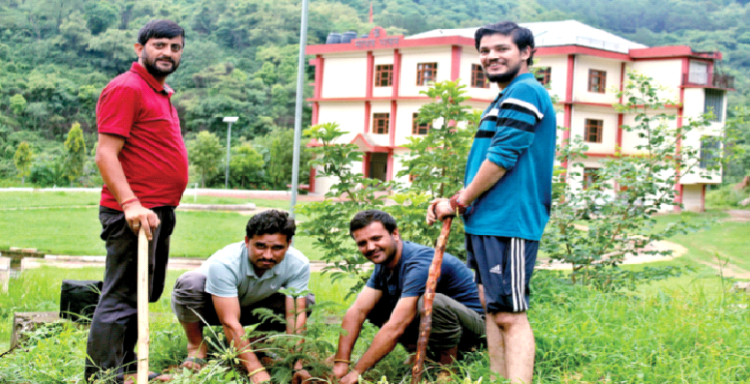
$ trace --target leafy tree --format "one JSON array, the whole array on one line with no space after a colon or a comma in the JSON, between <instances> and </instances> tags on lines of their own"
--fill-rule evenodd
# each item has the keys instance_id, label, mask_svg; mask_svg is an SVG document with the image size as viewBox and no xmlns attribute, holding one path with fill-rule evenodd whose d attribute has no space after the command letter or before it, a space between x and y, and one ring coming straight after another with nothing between
<instances>
[{"instance_id":1,"label":"leafy tree","mask_svg":"<svg viewBox=\"0 0 750 384\"><path fill-rule=\"evenodd\" d=\"M20 176L22 180L23 185L25 181L25 176L29 173L29 169L33 158L33 154L29 143L25 142L21 142L18 147L15 153L14 158L14 162Z\"/></svg>"},{"instance_id":2,"label":"leafy tree","mask_svg":"<svg viewBox=\"0 0 750 384\"><path fill-rule=\"evenodd\" d=\"M411 151L403 161L404 170L399 172L398 177L411 176L413 180L411 186L412 191L427 191L431 195L437 197L450 197L462 188L467 157L478 120L478 115L469 112L470 107L462 103L470 98L464 95L466 86L450 81L438 82L426 91L419 92L436 101L421 107L418 118L420 124L429 124L427 135L409 137L409 144L404 146ZM464 125L468 122L471 129L459 128L459 124Z\"/></svg>"},{"instance_id":3,"label":"leafy tree","mask_svg":"<svg viewBox=\"0 0 750 384\"><path fill-rule=\"evenodd\" d=\"M656 86L651 79L631 72L624 91L625 105L615 105L621 112L635 114L636 126L622 126L625 131L637 134L641 141L636 147L639 154L600 161L601 166L583 189L567 181L566 177L581 176L577 169L583 168L582 164L573 164L570 173L557 173L561 178L557 180L551 218L542 240L542 250L553 259L572 265L571 281L608 291L626 287L633 289L638 281L664 278L679 272L675 267L656 268L648 267L641 271L624 270L619 268L625 257L633 254L668 255L672 252L647 248L652 242L697 229L700 224L689 222L684 218L664 228L656 228L653 215L674 205L682 206L676 202L675 174L686 175L701 172L699 165L700 149L677 145L681 138L696 134L711 124L704 118L691 120L678 129L669 124L677 117L663 110L666 102L659 99ZM560 163L579 158L586 158L583 154L587 149L579 136L571 143L558 149Z\"/></svg>"},{"instance_id":4,"label":"leafy tree","mask_svg":"<svg viewBox=\"0 0 750 384\"><path fill-rule=\"evenodd\" d=\"M321 145L311 149L315 157L309 164L320 168L317 177L326 177L335 179L323 202L314 202L299 207L300 212L311 219L301 225L304 235L315 238L315 246L324 250L323 259L329 264L323 271L332 272L332 278L336 280L347 276L355 278L356 283L350 290L348 296L357 292L362 288L371 272L363 267L367 261L358 251L348 233L348 222L357 211L385 206L382 194L376 194L393 186L393 182L381 183L380 180L368 178L355 171L354 163L362 161L362 154L356 145L347 143L343 145L336 140L346 133L339 129L337 123L326 123L311 127L303 132L306 137L317 140Z\"/></svg>"},{"instance_id":5,"label":"leafy tree","mask_svg":"<svg viewBox=\"0 0 750 384\"><path fill-rule=\"evenodd\" d=\"M300 212L311 218L301 226L305 234L316 239L315 246L323 250L325 260L332 265L329 269L339 268L342 272L333 272L334 279L346 276L354 277L358 283L351 289L350 294L358 292L371 273L363 267L367 261L356 248L348 233L348 221L359 211L367 209L379 209L390 213L397 218L402 238L422 244L433 244L440 232L439 226L427 226L424 216L430 201L439 196L445 196L458 190L462 183L463 171L471 142L470 138L476 123L475 115L468 113L459 103L466 100L461 87L457 82L442 82L424 92L436 101L420 108L420 117L425 121L442 118L449 122L436 126L435 131L441 131L412 140L409 147L427 158L423 161L413 156L403 164L408 168L399 175L415 175L421 174L410 190L393 181L389 182L368 178L355 170L362 169L355 163L362 162L362 154L356 145L336 141L344 134L334 122L312 127L305 131L306 136L317 140L322 146L312 148L315 158L309 163L319 169L318 177L333 178L333 183L323 202L308 203L300 208ZM456 220L447 248L448 252L459 257L464 257L462 224ZM405 192L387 196L382 191L402 188ZM385 204L385 198L392 200L396 204Z\"/></svg>"},{"instance_id":6,"label":"leafy tree","mask_svg":"<svg viewBox=\"0 0 750 384\"><path fill-rule=\"evenodd\" d=\"M71 127L64 145L66 151L65 166L65 173L71 183L83 174L83 170L86 158L86 150L83 135L80 124L76 122Z\"/></svg>"},{"instance_id":7,"label":"leafy tree","mask_svg":"<svg viewBox=\"0 0 750 384\"><path fill-rule=\"evenodd\" d=\"M294 142L294 131L290 129L276 128L270 133L254 140L254 144L256 149L263 157L265 164L265 175L271 189L286 189L292 178L293 145L289 144ZM300 154L300 170L299 179L304 183L309 177L309 168L304 166L312 159L312 152L305 150L308 139L303 139L301 143L302 150Z\"/></svg>"},{"instance_id":8,"label":"leafy tree","mask_svg":"<svg viewBox=\"0 0 750 384\"><path fill-rule=\"evenodd\" d=\"M26 109L27 103L25 98L20 94L16 94L10 98L10 105L11 109L15 115L21 115Z\"/></svg>"},{"instance_id":9,"label":"leafy tree","mask_svg":"<svg viewBox=\"0 0 750 384\"><path fill-rule=\"evenodd\" d=\"M218 170L223 151L222 147L217 136L212 133L206 131L202 131L197 135L195 139L188 142L188 148L191 165L196 167L201 177L201 186L205 187L205 180Z\"/></svg>"},{"instance_id":10,"label":"leafy tree","mask_svg":"<svg viewBox=\"0 0 750 384\"><path fill-rule=\"evenodd\" d=\"M264 163L262 155L257 152L250 143L246 143L233 149L230 161L230 174L233 186L238 186L243 189L252 183L256 185L263 179L263 171Z\"/></svg>"},{"instance_id":11,"label":"leafy tree","mask_svg":"<svg viewBox=\"0 0 750 384\"><path fill-rule=\"evenodd\" d=\"M92 34L97 35L116 23L118 18L118 13L115 7L109 3L104 1L99 1L95 2L88 2L84 7L86 22L86 27L90 30Z\"/></svg>"}]
</instances>

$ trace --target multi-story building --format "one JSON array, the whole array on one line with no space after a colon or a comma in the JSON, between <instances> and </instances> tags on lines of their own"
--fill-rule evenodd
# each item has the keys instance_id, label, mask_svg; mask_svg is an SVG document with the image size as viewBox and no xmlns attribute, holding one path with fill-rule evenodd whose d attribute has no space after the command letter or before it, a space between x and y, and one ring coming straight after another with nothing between
<instances>
[{"instance_id":1,"label":"multi-story building","mask_svg":"<svg viewBox=\"0 0 750 384\"><path fill-rule=\"evenodd\" d=\"M696 52L687 46L648 47L575 21L524 23L534 33L537 48L534 65L541 82L547 84L558 107L558 125L569 129L561 132L561 141L575 134L583 137L589 148L587 158L569 162L585 164L579 175L568 180L584 189L592 168L599 167L598 159L636 154L637 134L623 130L621 125L634 125L634 116L618 112L612 105L621 101L616 94L625 84L627 71L632 70L653 78L664 88L659 92L662 99L671 101L667 108L679 117L671 123L677 126L710 110L716 115L714 122L702 132L693 132L679 144L699 148L704 137L720 134L726 114L726 92L732 88L733 79L715 72L716 64L722 57L720 52ZM346 43L307 46L307 54L316 56L310 61L315 67L314 97L308 99L313 109L312 123L336 122L349 133L341 139L358 145L364 153L362 169L366 176L391 181L402 167L397 156L406 152L403 146L410 136L425 134L430 126L418 124L415 119L420 107L432 101L419 92L427 89L431 82L458 80L467 85L468 105L482 111L498 93L496 86L488 84L480 65L473 38L475 28L430 31L412 36L387 36L384 29L376 26L366 37L353 39ZM688 210L703 210L706 185L721 183L721 175L717 172L709 178L696 174L678 176L678 197ZM324 193L329 189L332 181L316 177L312 171L310 192Z\"/></svg>"}]
</instances>

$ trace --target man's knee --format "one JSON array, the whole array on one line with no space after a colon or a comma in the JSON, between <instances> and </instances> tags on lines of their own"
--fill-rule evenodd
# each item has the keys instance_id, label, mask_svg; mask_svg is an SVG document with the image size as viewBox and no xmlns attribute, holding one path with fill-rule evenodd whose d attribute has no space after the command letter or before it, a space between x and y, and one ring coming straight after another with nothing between
<instances>
[{"instance_id":1,"label":"man's knee","mask_svg":"<svg viewBox=\"0 0 750 384\"><path fill-rule=\"evenodd\" d=\"M201 321L201 316L206 305L213 305L206 302L205 283L207 277L198 271L191 271L184 274L177 279L173 290L171 303L173 312L179 321L185 323L192 323Z\"/></svg>"},{"instance_id":2,"label":"man's knee","mask_svg":"<svg viewBox=\"0 0 750 384\"><path fill-rule=\"evenodd\" d=\"M499 312L495 313L491 313L490 316L494 321L500 328L505 329L511 328L515 326L524 325L528 324L528 320L526 312L511 313L512 312Z\"/></svg>"}]
</instances>

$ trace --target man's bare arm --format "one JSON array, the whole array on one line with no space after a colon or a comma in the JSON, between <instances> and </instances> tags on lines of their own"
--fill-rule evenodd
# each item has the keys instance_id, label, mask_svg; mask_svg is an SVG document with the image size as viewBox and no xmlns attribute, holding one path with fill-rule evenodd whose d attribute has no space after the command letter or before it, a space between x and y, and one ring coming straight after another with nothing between
<instances>
[{"instance_id":1,"label":"man's bare arm","mask_svg":"<svg viewBox=\"0 0 750 384\"><path fill-rule=\"evenodd\" d=\"M378 332L367 350L357 363L354 370L360 373L360 374L373 366L394 349L399 339L407 328L412 322L417 314L417 307L418 297L408 297L399 299L399 300L389 320Z\"/></svg>"},{"instance_id":2,"label":"man's bare arm","mask_svg":"<svg viewBox=\"0 0 750 384\"><path fill-rule=\"evenodd\" d=\"M358 338L363 323L370 312L375 306L382 296L382 292L366 286L357 298L355 302L347 311L342 323L343 333L339 336L338 350L333 359L338 360L334 365L334 375L340 379L349 372L349 364L341 361L349 361L351 357L351 352Z\"/></svg>"},{"instance_id":3,"label":"man's bare arm","mask_svg":"<svg viewBox=\"0 0 750 384\"><path fill-rule=\"evenodd\" d=\"M241 352L238 357L248 372L254 372L263 367L255 354L251 350L249 341L243 339L245 332L243 327L240 322L241 308L237 297L219 297L214 295L212 297L217 316L223 327L227 340L232 343L237 350ZM255 383L259 383L270 379L270 375L265 370L252 375L251 380Z\"/></svg>"},{"instance_id":4,"label":"man's bare arm","mask_svg":"<svg viewBox=\"0 0 750 384\"><path fill-rule=\"evenodd\" d=\"M460 192L459 198L459 202L464 205L469 205L472 203L485 192L494 186L506 173L505 169L488 160L485 160L471 183L465 189ZM448 199L436 199L431 202L428 208L426 216L427 223L431 225L438 220L442 221L445 217L457 214L451 207Z\"/></svg>"},{"instance_id":5,"label":"man's bare arm","mask_svg":"<svg viewBox=\"0 0 750 384\"><path fill-rule=\"evenodd\" d=\"M505 169L486 159L481 165L479 170L472 181L461 193L459 197L460 204L469 205L485 192L491 188L505 175L506 171Z\"/></svg>"},{"instance_id":6,"label":"man's bare arm","mask_svg":"<svg viewBox=\"0 0 750 384\"><path fill-rule=\"evenodd\" d=\"M128 183L118 156L125 143L125 139L119 136L100 133L98 136L99 140L95 158L96 163L108 190L112 193L118 203L131 200L136 197ZM136 223L143 227L146 231L149 240L152 240L152 229L157 227L160 222L156 214L152 211L142 206L138 200L136 200L122 206L126 220L130 226L137 234L138 230Z\"/></svg>"}]
</instances>

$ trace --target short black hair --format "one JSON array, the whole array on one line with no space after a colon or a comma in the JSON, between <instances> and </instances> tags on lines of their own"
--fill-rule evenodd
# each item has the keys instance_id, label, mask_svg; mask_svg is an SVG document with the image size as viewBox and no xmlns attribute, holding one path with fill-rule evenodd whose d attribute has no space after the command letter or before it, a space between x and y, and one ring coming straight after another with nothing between
<instances>
[{"instance_id":1,"label":"short black hair","mask_svg":"<svg viewBox=\"0 0 750 384\"><path fill-rule=\"evenodd\" d=\"M397 227L396 220L389 214L383 211L377 210L365 210L357 213L350 222L350 236L353 236L353 232L366 227L375 221L380 222L391 235Z\"/></svg>"},{"instance_id":2,"label":"short black hair","mask_svg":"<svg viewBox=\"0 0 750 384\"><path fill-rule=\"evenodd\" d=\"M530 56L527 61L527 65L531 66L533 62L533 56L536 51L535 46L533 33L527 28L522 27L515 23L510 21L506 21L498 23L491 24L478 28L475 32L475 48L479 50L481 39L485 36L499 34L506 36L512 36L514 44L518 45L519 51L524 51L528 46L530 49Z\"/></svg>"},{"instance_id":3,"label":"short black hair","mask_svg":"<svg viewBox=\"0 0 750 384\"><path fill-rule=\"evenodd\" d=\"M185 44L185 30L175 22L170 20L160 19L156 19L148 22L145 26L140 29L138 36L138 43L145 46L149 39L154 38L168 38L170 39L178 36L182 36L183 48Z\"/></svg>"},{"instance_id":4,"label":"short black hair","mask_svg":"<svg viewBox=\"0 0 750 384\"><path fill-rule=\"evenodd\" d=\"M280 233L287 236L287 241L290 241L294 235L296 230L296 225L293 219L289 218L289 213L277 210L267 210L253 216L248 222L246 229L246 234L249 239L256 235L275 234Z\"/></svg>"}]
</instances>

